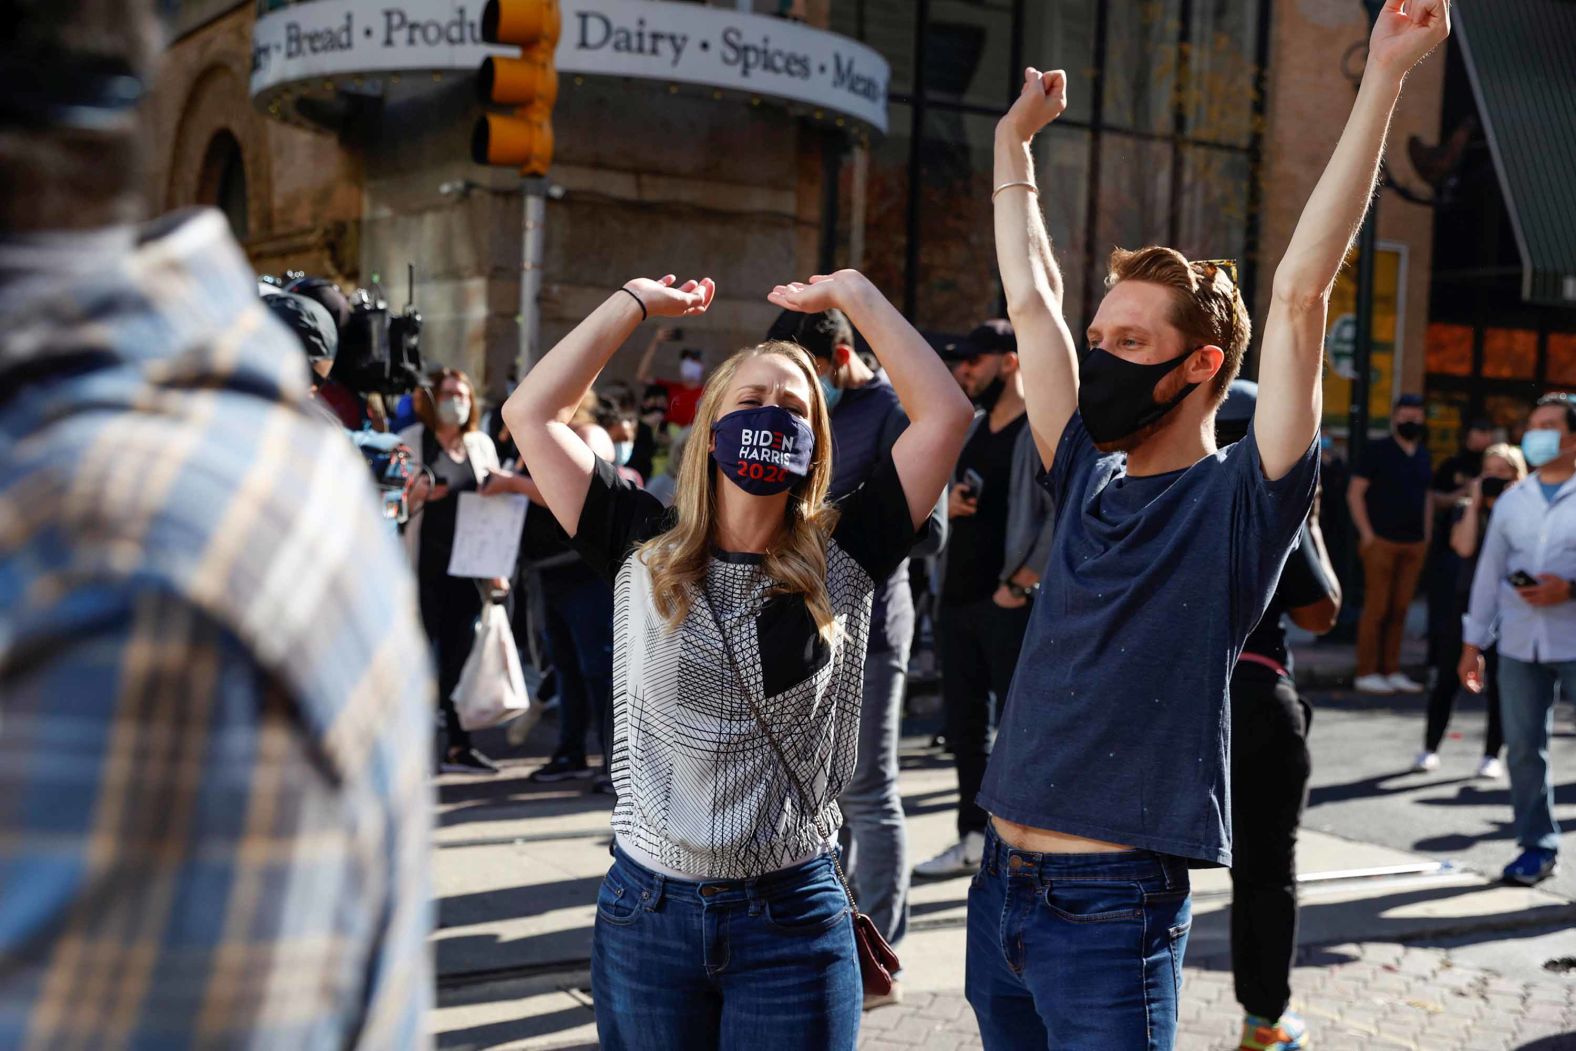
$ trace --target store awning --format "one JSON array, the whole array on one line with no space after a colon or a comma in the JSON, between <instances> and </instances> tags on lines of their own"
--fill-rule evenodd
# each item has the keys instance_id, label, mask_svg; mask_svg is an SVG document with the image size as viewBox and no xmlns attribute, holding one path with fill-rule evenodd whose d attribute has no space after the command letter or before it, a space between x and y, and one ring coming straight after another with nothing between
<instances>
[{"instance_id":1,"label":"store awning","mask_svg":"<svg viewBox=\"0 0 1576 1051\"><path fill-rule=\"evenodd\" d=\"M1523 265L1523 298L1531 302L1568 306L1576 305L1576 3L1571 0L1496 0L1492 3L1452 5L1455 29L1515 233Z\"/></svg>"}]
</instances>

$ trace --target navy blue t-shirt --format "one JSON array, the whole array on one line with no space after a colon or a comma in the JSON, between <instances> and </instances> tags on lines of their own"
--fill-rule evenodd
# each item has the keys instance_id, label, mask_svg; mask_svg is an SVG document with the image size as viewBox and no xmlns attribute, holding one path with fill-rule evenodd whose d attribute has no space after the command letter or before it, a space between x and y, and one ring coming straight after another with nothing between
<instances>
[{"instance_id":1,"label":"navy blue t-shirt","mask_svg":"<svg viewBox=\"0 0 1576 1051\"><path fill-rule=\"evenodd\" d=\"M1314 497L1319 465L1316 441L1287 475L1272 483L1264 478L1253 434L1180 472L1127 478L1125 455L1099 453L1076 412L1066 425L1050 471L1041 478L1060 509L1040 600L1036 601L978 803L990 813L1020 824L1223 865L1231 864L1228 685L1243 642L1264 612Z\"/></svg>"}]
</instances>

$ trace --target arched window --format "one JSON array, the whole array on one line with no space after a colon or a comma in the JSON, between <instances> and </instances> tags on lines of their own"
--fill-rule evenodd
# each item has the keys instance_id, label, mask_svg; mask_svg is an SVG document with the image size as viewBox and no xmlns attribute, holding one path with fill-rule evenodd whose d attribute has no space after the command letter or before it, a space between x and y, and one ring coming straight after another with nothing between
<instances>
[{"instance_id":1,"label":"arched window","mask_svg":"<svg viewBox=\"0 0 1576 1051\"><path fill-rule=\"evenodd\" d=\"M198 202L215 207L224 213L237 240L244 242L249 235L247 182L244 161L239 142L229 130L221 130L214 135L205 153L198 193Z\"/></svg>"}]
</instances>

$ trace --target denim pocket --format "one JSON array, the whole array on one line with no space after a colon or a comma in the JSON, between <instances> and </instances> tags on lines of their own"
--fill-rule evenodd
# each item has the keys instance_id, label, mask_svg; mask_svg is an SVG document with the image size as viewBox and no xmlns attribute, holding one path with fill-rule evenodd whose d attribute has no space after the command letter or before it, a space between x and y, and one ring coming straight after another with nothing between
<instances>
[{"instance_id":1,"label":"denim pocket","mask_svg":"<svg viewBox=\"0 0 1576 1051\"><path fill-rule=\"evenodd\" d=\"M785 891L766 900L763 911L768 926L782 934L814 934L826 931L847 917L849 907L846 893L839 884L828 881L818 881L805 887Z\"/></svg>"},{"instance_id":2,"label":"denim pocket","mask_svg":"<svg viewBox=\"0 0 1576 1051\"><path fill-rule=\"evenodd\" d=\"M1143 918L1144 895L1140 884L1135 882L1072 879L1052 881L1043 890L1043 902L1050 912L1066 922L1085 924L1141 922Z\"/></svg>"},{"instance_id":3,"label":"denim pocket","mask_svg":"<svg viewBox=\"0 0 1576 1051\"><path fill-rule=\"evenodd\" d=\"M610 872L603 882L599 891L597 902L597 914L600 919L611 924L623 926L632 924L638 920L642 905L637 895L632 893Z\"/></svg>"}]
</instances>

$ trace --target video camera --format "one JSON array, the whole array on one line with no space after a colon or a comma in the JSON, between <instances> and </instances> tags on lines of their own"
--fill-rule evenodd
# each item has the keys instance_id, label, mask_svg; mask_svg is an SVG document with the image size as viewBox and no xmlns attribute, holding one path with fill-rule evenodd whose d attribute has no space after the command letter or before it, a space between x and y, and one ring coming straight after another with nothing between
<instances>
[{"instance_id":1,"label":"video camera","mask_svg":"<svg viewBox=\"0 0 1576 1051\"><path fill-rule=\"evenodd\" d=\"M329 378L364 397L373 393L396 397L409 393L423 382L423 365L420 349L421 315L414 303L414 265L408 267L408 290L407 303L402 313L393 315L375 276L371 289L360 288L349 297L349 315L340 323L338 349ZM294 291L296 283L313 280L298 272L289 272L285 290Z\"/></svg>"}]
</instances>

